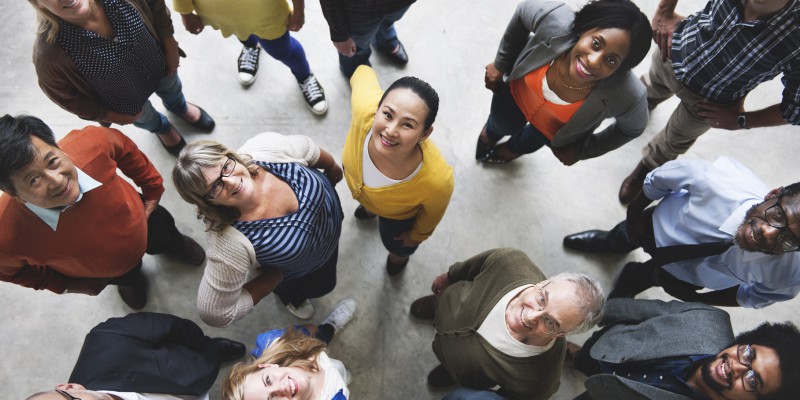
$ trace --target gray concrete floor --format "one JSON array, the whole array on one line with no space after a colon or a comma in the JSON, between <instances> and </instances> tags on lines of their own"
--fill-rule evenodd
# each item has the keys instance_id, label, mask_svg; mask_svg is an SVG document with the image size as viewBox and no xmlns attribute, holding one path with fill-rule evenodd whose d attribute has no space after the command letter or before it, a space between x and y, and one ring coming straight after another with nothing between
<instances>
[{"instance_id":1,"label":"gray concrete floor","mask_svg":"<svg viewBox=\"0 0 800 400\"><path fill-rule=\"evenodd\" d=\"M379 241L376 224L359 222L350 216L356 205L344 183L337 185L346 215L340 245L338 285L332 293L313 302L318 311L313 320L319 323L335 303L350 296L360 302L355 320L334 339L329 352L348 366L354 378L350 388L353 399L439 399L444 393L430 390L424 382L428 371L437 364L430 348L434 328L409 318L408 307L413 300L428 293L432 279L454 262L491 248L509 246L525 250L548 276L567 270L594 273L608 290L625 261L645 258L640 251L627 256L587 256L562 249L562 236L590 228L609 228L625 216L625 209L615 200L619 184L639 160L641 147L664 125L676 103L674 99L657 107L643 136L615 152L566 168L546 149L503 167L486 167L473 160L476 137L488 113L491 93L483 87L484 66L492 61L500 38L517 0L475 1L431 0L416 3L396 26L412 61L401 70L373 55L373 62L384 87L403 75L415 75L429 82L441 95L441 108L432 137L455 170L456 188L450 207L432 238L423 244L402 276L389 279L383 268L386 253ZM308 135L339 159L349 124L349 87L338 71L337 58L317 1L306 4L306 25L296 36L305 48L310 64L326 91L330 107L326 116L316 117L308 111L288 69L263 53L258 81L247 89L236 82L236 59L241 48L238 42L209 29L197 37L186 33L175 14L176 38L190 57L181 61L180 73L187 99L203 106L218 122L214 134L197 134L179 120L175 123L189 141L212 138L235 148L256 133L267 131ZM0 288L0 358L0 386L3 398L17 399L67 380L87 330L105 319L130 313L112 287L95 298L79 295L57 295L1 283ZM58 108L38 89L30 54L36 28L34 13L25 0L3 0L4 12L0 14L1 57L0 64L0 113L30 113L47 121L59 137L88 123ZM209 335L232 338L251 345L256 334L265 329L299 323L272 297L265 298L250 314L227 329L213 329L199 321L194 300L203 271L156 256L145 256L144 269L151 282L146 310L173 314L197 321ZM684 156L711 160L722 154L736 157L774 187L798 181L800 133L796 127L733 131L711 130ZM749 329L764 320L800 322L797 299L760 310L730 309L735 330ZM181 230L205 244L203 227L166 178L162 204L173 213ZM128 126L120 128L151 158L161 173L168 177L174 161L150 133ZM759 109L778 101L782 88L778 80L762 85L747 98L746 109ZM570 399L583 390L583 375L566 369L556 399ZM703 0L681 2L679 9L686 13L702 8ZM635 0L647 15L653 14L656 1ZM642 293L641 298L669 298L658 288ZM635 69L640 74L649 68L649 58ZM569 338L580 343L589 333ZM219 386L214 385L211 398L218 398Z\"/></svg>"}]
</instances>

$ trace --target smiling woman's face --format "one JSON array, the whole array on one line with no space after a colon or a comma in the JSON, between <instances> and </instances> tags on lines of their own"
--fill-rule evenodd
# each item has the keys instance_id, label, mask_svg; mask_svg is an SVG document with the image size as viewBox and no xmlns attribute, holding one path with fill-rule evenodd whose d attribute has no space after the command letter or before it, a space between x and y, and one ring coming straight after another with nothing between
<instances>
[{"instance_id":1,"label":"smiling woman's face","mask_svg":"<svg viewBox=\"0 0 800 400\"><path fill-rule=\"evenodd\" d=\"M379 106L374 118L372 138L375 150L388 157L404 156L413 150L421 140L425 140L432 131L432 127L425 129L424 124L429 112L427 105L416 93L407 88L397 88L388 93Z\"/></svg>"},{"instance_id":2,"label":"smiling woman's face","mask_svg":"<svg viewBox=\"0 0 800 400\"><path fill-rule=\"evenodd\" d=\"M248 375L245 379L243 400L309 400L319 395L321 388L314 387L311 372L295 367L280 367L274 364L260 364L261 369Z\"/></svg>"},{"instance_id":3,"label":"smiling woman's face","mask_svg":"<svg viewBox=\"0 0 800 400\"><path fill-rule=\"evenodd\" d=\"M34 6L47 11L64 20L72 23L78 25L86 21L91 17L92 9L91 10L93 0L29 0Z\"/></svg>"},{"instance_id":4,"label":"smiling woman's face","mask_svg":"<svg viewBox=\"0 0 800 400\"><path fill-rule=\"evenodd\" d=\"M208 191L219 178L223 186L218 196L208 200L209 203L219 205L237 208L245 199L254 194L254 181L248 169L242 164L237 162L230 175L221 177L221 172L224 164L227 159L223 159L218 167L208 167L202 169Z\"/></svg>"},{"instance_id":5,"label":"smiling woman's face","mask_svg":"<svg viewBox=\"0 0 800 400\"><path fill-rule=\"evenodd\" d=\"M569 53L568 59L563 61L569 62L569 72L570 80L578 84L587 84L601 80L616 72L627 55L630 47L630 35L628 31L615 28L607 28L603 29L593 29L583 33Z\"/></svg>"}]
</instances>

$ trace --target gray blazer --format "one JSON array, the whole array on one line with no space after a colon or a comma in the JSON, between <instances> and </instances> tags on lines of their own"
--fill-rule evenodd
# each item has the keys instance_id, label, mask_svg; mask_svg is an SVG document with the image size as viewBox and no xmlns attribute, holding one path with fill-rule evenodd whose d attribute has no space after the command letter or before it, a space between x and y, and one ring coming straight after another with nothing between
<instances>
[{"instance_id":1,"label":"gray blazer","mask_svg":"<svg viewBox=\"0 0 800 400\"><path fill-rule=\"evenodd\" d=\"M610 76L600 82L565 126L559 130L552 141L552 147L561 147L580 143L579 159L587 159L599 156L617 148L637 137L643 132L648 121L648 112L645 86L629 71ZM569 35L575 12L563 2L545 0L527 0L518 5L501 41L494 64L498 70L507 74L507 80L518 79L551 61L572 47L577 39ZM606 119L612 117L616 119L610 126L594 135L594 130Z\"/></svg>"},{"instance_id":2,"label":"gray blazer","mask_svg":"<svg viewBox=\"0 0 800 400\"><path fill-rule=\"evenodd\" d=\"M704 304L673 301L623 299L611 299L606 303L605 314L601 323L612 327L599 338L590 351L590 356L596 360L614 363L642 361L674 356L708 354L716 354L733 343L734 337L728 312ZM644 399L689 400L687 397L612 374L600 374L589 377L585 382L585 386L592 399Z\"/></svg>"}]
</instances>

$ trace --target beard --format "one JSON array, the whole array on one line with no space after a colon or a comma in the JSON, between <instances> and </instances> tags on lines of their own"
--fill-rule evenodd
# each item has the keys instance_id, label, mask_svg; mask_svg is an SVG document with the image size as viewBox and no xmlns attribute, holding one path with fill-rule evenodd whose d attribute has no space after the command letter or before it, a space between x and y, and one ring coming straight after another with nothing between
<instances>
[{"instance_id":1,"label":"beard","mask_svg":"<svg viewBox=\"0 0 800 400\"><path fill-rule=\"evenodd\" d=\"M730 385L726 386L720 383L713 379L712 374L711 368L711 364L720 358L724 364L728 362L728 354L723 354L722 356L716 357L711 357L703 362L701 366L701 377L706 386L707 386L713 391L721 395L724 390L728 389Z\"/></svg>"},{"instance_id":2,"label":"beard","mask_svg":"<svg viewBox=\"0 0 800 400\"><path fill-rule=\"evenodd\" d=\"M756 218L754 218L757 207L761 205L761 203L752 206L747 212L742 223L738 228L736 233L734 236L734 241L737 246L747 252L758 252L769 255L775 255L775 252L764 250L761 247L751 248L749 243L744 239L742 238L749 227L752 231L757 243L763 243L764 239L761 235L761 230L758 228Z\"/></svg>"}]
</instances>

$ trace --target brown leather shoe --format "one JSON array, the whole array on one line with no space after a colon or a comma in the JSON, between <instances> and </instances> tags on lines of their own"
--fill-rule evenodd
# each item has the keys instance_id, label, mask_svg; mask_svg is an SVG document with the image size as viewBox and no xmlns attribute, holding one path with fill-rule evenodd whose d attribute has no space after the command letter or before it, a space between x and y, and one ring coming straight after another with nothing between
<instances>
[{"instance_id":1,"label":"brown leather shoe","mask_svg":"<svg viewBox=\"0 0 800 400\"><path fill-rule=\"evenodd\" d=\"M646 175L653 169L645 165L643 161L640 161L630 175L624 179L620 187L618 196L621 203L626 205L630 203L642 189L643 183Z\"/></svg>"},{"instance_id":2,"label":"brown leather shoe","mask_svg":"<svg viewBox=\"0 0 800 400\"><path fill-rule=\"evenodd\" d=\"M147 304L147 279L139 268L133 280L133 281L126 285L117 285L118 292L122 300L130 307L135 310L140 310Z\"/></svg>"},{"instance_id":3,"label":"brown leather shoe","mask_svg":"<svg viewBox=\"0 0 800 400\"><path fill-rule=\"evenodd\" d=\"M434 318L435 314L436 295L428 295L415 300L412 304L410 308L410 313L417 318L429 320Z\"/></svg>"},{"instance_id":4,"label":"brown leather shoe","mask_svg":"<svg viewBox=\"0 0 800 400\"><path fill-rule=\"evenodd\" d=\"M396 262L392 262L392 254L388 254L386 261L386 268L387 272L390 277L395 276L399 274L404 270L408 263L411 257L406 256L403 260Z\"/></svg>"}]
</instances>

